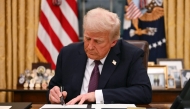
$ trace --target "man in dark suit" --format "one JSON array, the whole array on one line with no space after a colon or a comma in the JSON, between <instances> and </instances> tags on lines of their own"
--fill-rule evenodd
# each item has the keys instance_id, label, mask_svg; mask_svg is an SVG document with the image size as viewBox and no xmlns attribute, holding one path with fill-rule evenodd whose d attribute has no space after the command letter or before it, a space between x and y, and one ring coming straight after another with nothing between
<instances>
[{"instance_id":1,"label":"man in dark suit","mask_svg":"<svg viewBox=\"0 0 190 109\"><path fill-rule=\"evenodd\" d=\"M50 103L60 103L60 96L63 95L67 104L73 104L80 103L78 104L89 103L118 103L147 104L151 102L152 95L152 91L150 81L146 69L143 65L143 59L144 51L130 44L123 40L119 40L120 34L120 23L119 19L117 15L104 9L100 8L95 8L88 12L84 17L84 22L83 26L84 32L84 42L82 42L71 44L65 47L61 50L57 60L55 75L51 80L49 84L49 89L48 98ZM101 64L98 65L100 76L98 80L98 84L96 90L92 91L88 91L89 87L90 87L89 83L91 80L91 74L95 65L93 60L99 60ZM59 86L64 86L64 91L60 92Z\"/></svg>"}]
</instances>

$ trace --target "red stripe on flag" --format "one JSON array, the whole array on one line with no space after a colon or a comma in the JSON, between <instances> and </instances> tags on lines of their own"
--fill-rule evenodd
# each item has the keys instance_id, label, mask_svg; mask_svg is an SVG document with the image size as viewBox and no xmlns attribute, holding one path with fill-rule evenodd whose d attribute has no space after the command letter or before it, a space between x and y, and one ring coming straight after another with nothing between
<instances>
[{"instance_id":1,"label":"red stripe on flag","mask_svg":"<svg viewBox=\"0 0 190 109\"><path fill-rule=\"evenodd\" d=\"M132 15L132 18L136 18L140 16L137 15L141 15L141 12L136 8L134 8L134 11Z\"/></svg>"},{"instance_id":2,"label":"red stripe on flag","mask_svg":"<svg viewBox=\"0 0 190 109\"><path fill-rule=\"evenodd\" d=\"M76 0L66 0L66 1L69 5L73 11L76 15L78 18L78 13L77 4Z\"/></svg>"},{"instance_id":3,"label":"red stripe on flag","mask_svg":"<svg viewBox=\"0 0 190 109\"><path fill-rule=\"evenodd\" d=\"M49 63L51 63L52 70L53 69L55 69L55 65L48 51L43 44L39 39L37 36L37 40L36 44L41 53L46 59Z\"/></svg>"},{"instance_id":4,"label":"red stripe on flag","mask_svg":"<svg viewBox=\"0 0 190 109\"><path fill-rule=\"evenodd\" d=\"M57 20L58 18L60 22L65 31L71 39L73 42L78 42L79 41L78 36L77 34L69 23L65 17L62 13L59 7L57 6L55 6L53 5L51 0L47 0L48 3L51 9L57 18Z\"/></svg>"},{"instance_id":5,"label":"red stripe on flag","mask_svg":"<svg viewBox=\"0 0 190 109\"><path fill-rule=\"evenodd\" d=\"M65 9L66 7L59 7L64 5L57 6L53 5L52 0L44 0L41 5L42 7L45 5L48 5L48 7L46 6L42 9L41 7L40 17L40 21L41 25L43 28L42 30L39 30L39 35L45 35L43 34L44 32L42 31L45 31L47 36L39 36L42 37L48 38L48 42L50 38L50 40L52 43L51 45L47 44L46 39L44 40L40 40L38 35L37 37L36 44L36 48L38 58L42 61L46 61L52 65L52 69L55 69L56 62L55 58L56 59L58 54L57 52L55 53L56 49L58 52L64 45L61 40L61 39L64 40L61 35L56 32L53 27L51 27L51 23L54 23L54 21L49 21L48 17L49 18L51 16L56 16L56 18L60 23L61 27L57 28L58 29L62 30L60 31L65 31L67 35L63 37L67 37L71 39L71 42L75 42L79 41L78 34L78 30L76 30L72 27L77 27L75 28L78 29L77 24L75 25L69 23L70 19L68 19L66 15L71 13L62 13L62 10L60 9L64 8ZM72 17L77 17L78 15L76 0L69 0L67 1L66 1L69 7L68 8L71 10L73 10L74 16ZM53 11L51 12L47 12L48 13L46 17L46 12L47 11ZM50 47L52 49L50 49L46 47ZM72 21L75 22L79 22L77 21ZM74 19L72 20L76 20L78 19ZM46 9L47 7L48 9L48 10ZM70 44L70 39L69 42ZM50 10L49 9L50 7ZM55 47L52 47L53 46Z\"/></svg>"},{"instance_id":6,"label":"red stripe on flag","mask_svg":"<svg viewBox=\"0 0 190 109\"><path fill-rule=\"evenodd\" d=\"M53 44L57 50L59 52L64 45L63 46L59 39L57 35L55 33L50 25L48 20L44 14L42 10L40 13L40 21L43 27L46 31L51 39L51 40Z\"/></svg>"},{"instance_id":7,"label":"red stripe on flag","mask_svg":"<svg viewBox=\"0 0 190 109\"><path fill-rule=\"evenodd\" d=\"M135 5L132 1L129 3L129 7L128 7L126 15L127 15L127 18L131 19L135 19L142 16L142 14L140 10L136 5L135 7Z\"/></svg>"}]
</instances>

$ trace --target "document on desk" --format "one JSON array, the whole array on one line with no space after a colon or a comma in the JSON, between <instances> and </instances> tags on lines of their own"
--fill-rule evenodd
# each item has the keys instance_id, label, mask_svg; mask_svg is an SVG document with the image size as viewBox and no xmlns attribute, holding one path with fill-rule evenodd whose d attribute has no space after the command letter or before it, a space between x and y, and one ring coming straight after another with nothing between
<instances>
[{"instance_id":1,"label":"document on desk","mask_svg":"<svg viewBox=\"0 0 190 109\"><path fill-rule=\"evenodd\" d=\"M131 107L137 107L133 104L92 104L91 107L91 109L107 109L105 108L114 109L114 108L117 109L125 109ZM60 109L58 108L67 109L71 108L74 109L87 109L87 104L79 105L75 104L77 105L67 105L53 104L47 104L43 105L40 109Z\"/></svg>"},{"instance_id":2,"label":"document on desk","mask_svg":"<svg viewBox=\"0 0 190 109\"><path fill-rule=\"evenodd\" d=\"M125 109L129 107L137 107L133 104L92 104L92 107L91 108L99 109L103 109L110 108L108 109L117 108L117 109L121 108Z\"/></svg>"},{"instance_id":3,"label":"document on desk","mask_svg":"<svg viewBox=\"0 0 190 109\"><path fill-rule=\"evenodd\" d=\"M87 104L79 105L68 105L54 104L47 104L43 105L40 109L46 109L51 108L49 109L54 109L57 108L55 109L60 108L81 108L86 109L87 108Z\"/></svg>"},{"instance_id":4,"label":"document on desk","mask_svg":"<svg viewBox=\"0 0 190 109\"><path fill-rule=\"evenodd\" d=\"M0 109L9 109L13 106L0 106Z\"/></svg>"}]
</instances>

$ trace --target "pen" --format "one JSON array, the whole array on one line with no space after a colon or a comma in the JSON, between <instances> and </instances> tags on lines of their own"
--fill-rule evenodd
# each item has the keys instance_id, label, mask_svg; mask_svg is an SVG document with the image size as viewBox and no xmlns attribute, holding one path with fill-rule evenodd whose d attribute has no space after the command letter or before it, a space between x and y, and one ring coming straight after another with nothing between
<instances>
[{"instance_id":1,"label":"pen","mask_svg":"<svg viewBox=\"0 0 190 109\"><path fill-rule=\"evenodd\" d=\"M63 96L63 93L62 96L60 98L61 105L65 104ZM60 93L61 91L61 94L64 89L64 86L63 89L61 85L60 87Z\"/></svg>"}]
</instances>

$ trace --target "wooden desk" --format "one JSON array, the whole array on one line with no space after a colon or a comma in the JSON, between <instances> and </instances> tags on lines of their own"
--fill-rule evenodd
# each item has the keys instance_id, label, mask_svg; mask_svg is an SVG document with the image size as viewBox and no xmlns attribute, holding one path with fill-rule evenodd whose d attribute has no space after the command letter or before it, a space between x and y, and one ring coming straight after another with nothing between
<instances>
[{"instance_id":1,"label":"wooden desk","mask_svg":"<svg viewBox=\"0 0 190 109\"><path fill-rule=\"evenodd\" d=\"M182 89L181 88L179 89L161 89L153 90L152 95L152 103L158 103L163 102L161 103L165 102L164 103L168 102L171 103L176 99L177 95L179 95Z\"/></svg>"},{"instance_id":2,"label":"wooden desk","mask_svg":"<svg viewBox=\"0 0 190 109\"><path fill-rule=\"evenodd\" d=\"M21 88L15 88L11 89L0 89L0 93L2 91L11 92L13 93L12 102L32 102L34 104L43 104L47 103L46 95L47 93L47 89L40 89L42 88L37 89Z\"/></svg>"},{"instance_id":3,"label":"wooden desk","mask_svg":"<svg viewBox=\"0 0 190 109\"><path fill-rule=\"evenodd\" d=\"M155 104L143 105L135 105L138 107L143 107L150 108L163 109L170 109L171 103L162 104L158 103L159 104ZM32 108L30 109L38 109L44 105L45 104L32 104Z\"/></svg>"},{"instance_id":4,"label":"wooden desk","mask_svg":"<svg viewBox=\"0 0 190 109\"><path fill-rule=\"evenodd\" d=\"M0 89L0 91L7 91L5 92L9 91L13 92L13 102L32 102L34 104L46 104L47 102L46 98L47 90L48 89L32 89L26 88L28 89L21 88L17 88L15 89ZM167 103L165 102L172 103L174 101L177 96L178 95L179 95L182 89L162 89L157 90L153 90L152 95L152 103L164 103L162 102ZM37 100L36 98L37 96Z\"/></svg>"}]
</instances>

